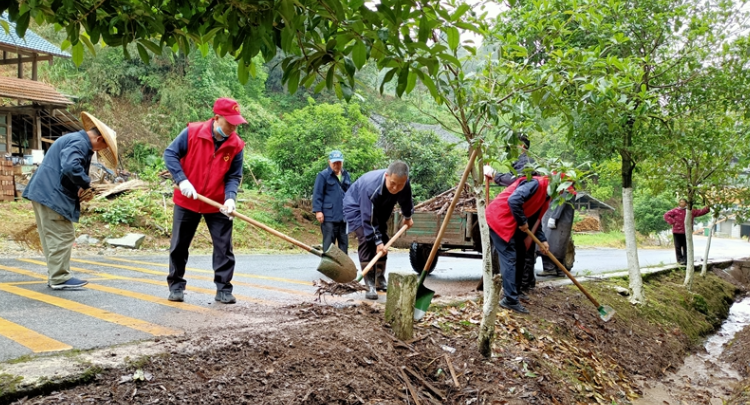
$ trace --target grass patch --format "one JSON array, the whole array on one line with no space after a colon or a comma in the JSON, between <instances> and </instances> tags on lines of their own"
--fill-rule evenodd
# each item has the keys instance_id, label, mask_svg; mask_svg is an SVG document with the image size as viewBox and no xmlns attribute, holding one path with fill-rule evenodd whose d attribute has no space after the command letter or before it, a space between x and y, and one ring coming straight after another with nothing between
<instances>
[{"instance_id":1,"label":"grass patch","mask_svg":"<svg viewBox=\"0 0 750 405\"><path fill-rule=\"evenodd\" d=\"M620 320L628 322L640 319L672 329L679 328L693 343L697 343L701 338L713 332L727 316L736 292L735 286L710 273L703 277L696 275L693 291L688 291L682 284L684 280L684 271L674 270L670 272L644 275L644 288L647 301L644 305L634 306L614 291L612 286L628 287L628 281L624 278L615 278L599 283L590 283L586 286L604 304L611 305L617 312L616 317Z\"/></svg>"},{"instance_id":2,"label":"grass patch","mask_svg":"<svg viewBox=\"0 0 750 405\"><path fill-rule=\"evenodd\" d=\"M0 373L0 399L4 396L15 392L19 383L23 380L23 377L4 373Z\"/></svg>"},{"instance_id":3,"label":"grass patch","mask_svg":"<svg viewBox=\"0 0 750 405\"><path fill-rule=\"evenodd\" d=\"M626 246L624 233L620 231L608 231L610 232L587 233L573 233L572 239L577 247L599 247L624 249ZM636 234L636 240L638 248L651 247L646 245L647 238L639 234Z\"/></svg>"},{"instance_id":4,"label":"grass patch","mask_svg":"<svg viewBox=\"0 0 750 405\"><path fill-rule=\"evenodd\" d=\"M587 247L598 247L621 248L625 248L625 236L623 232L617 231L609 231L611 232L589 233L573 233L573 239L576 246Z\"/></svg>"}]
</instances>

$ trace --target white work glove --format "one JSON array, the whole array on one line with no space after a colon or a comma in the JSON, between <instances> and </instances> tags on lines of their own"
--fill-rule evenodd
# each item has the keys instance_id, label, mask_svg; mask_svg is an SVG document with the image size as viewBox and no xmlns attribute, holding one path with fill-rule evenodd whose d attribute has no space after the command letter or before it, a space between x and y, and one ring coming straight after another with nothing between
<instances>
[{"instance_id":1,"label":"white work glove","mask_svg":"<svg viewBox=\"0 0 750 405\"><path fill-rule=\"evenodd\" d=\"M554 218L550 218L548 221L548 228L552 229L556 229L556 220Z\"/></svg>"},{"instance_id":2,"label":"white work glove","mask_svg":"<svg viewBox=\"0 0 750 405\"><path fill-rule=\"evenodd\" d=\"M178 185L181 192L184 197L188 198L197 199L198 194L196 190L192 184L187 180L183 180Z\"/></svg>"},{"instance_id":3,"label":"white work glove","mask_svg":"<svg viewBox=\"0 0 750 405\"><path fill-rule=\"evenodd\" d=\"M489 165L485 165L484 168L484 176L491 178L495 178L494 177L496 173L496 170Z\"/></svg>"},{"instance_id":4,"label":"white work glove","mask_svg":"<svg viewBox=\"0 0 750 405\"><path fill-rule=\"evenodd\" d=\"M230 215L235 211L236 207L236 202L232 199L227 199L224 204L224 209L223 207L220 211L231 219L234 217Z\"/></svg>"}]
</instances>

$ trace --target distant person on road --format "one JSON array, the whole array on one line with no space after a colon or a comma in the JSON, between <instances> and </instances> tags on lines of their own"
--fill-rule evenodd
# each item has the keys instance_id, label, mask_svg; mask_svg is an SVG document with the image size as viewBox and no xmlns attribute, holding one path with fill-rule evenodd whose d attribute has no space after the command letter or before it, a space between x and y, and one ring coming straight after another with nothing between
<instances>
[{"instance_id":1,"label":"distant person on road","mask_svg":"<svg viewBox=\"0 0 750 405\"><path fill-rule=\"evenodd\" d=\"M679 200L679 206L665 213L664 216L665 221L672 226L672 231L675 249L677 263L681 265L686 265L687 255L687 249L685 229L685 223L687 204L687 200L683 198ZM710 211L709 206L702 209L693 209L692 214L693 218L697 218L706 214Z\"/></svg>"},{"instance_id":2,"label":"distant person on road","mask_svg":"<svg viewBox=\"0 0 750 405\"><path fill-rule=\"evenodd\" d=\"M74 222L78 222L80 215L80 203L91 200L93 195L88 174L93 154L97 152L99 161L109 168L115 170L117 163L116 132L88 113L83 111L81 118L84 130L64 135L53 143L23 193L23 197L32 201L37 227L48 268L48 287L57 290L81 288L89 282L72 276L70 272L70 258L75 236Z\"/></svg>"},{"instance_id":3,"label":"distant person on road","mask_svg":"<svg viewBox=\"0 0 750 405\"><path fill-rule=\"evenodd\" d=\"M404 224L410 228L413 224L412 216L414 207L411 187L409 181L409 168L406 163L399 161L393 161L386 170L377 170L366 173L351 185L344 198L344 216L351 232L355 232L359 243L358 252L359 259L362 269L382 250L386 254L375 264L375 268L366 275L365 280L368 290L366 298L372 300L378 300L377 291L386 291L387 285L385 275L386 271L387 253L385 246L389 240L388 230L388 221L397 202L400 207L404 220Z\"/></svg>"},{"instance_id":4,"label":"distant person on road","mask_svg":"<svg viewBox=\"0 0 750 405\"><path fill-rule=\"evenodd\" d=\"M544 215L548 208L550 199L548 192L549 178L535 175L533 178L521 177L508 187L487 206L486 216L490 231L491 240L500 260L504 296L500 303L502 307L522 313L528 313L527 309L521 304L520 299L529 300L520 289L520 284L524 272L525 258L529 249L536 249L532 246L527 246L525 241L528 236L525 231L530 229L531 224L537 223ZM549 248L546 237L540 225L534 232L535 236L544 244L539 250L545 255Z\"/></svg>"},{"instance_id":5,"label":"distant person on road","mask_svg":"<svg viewBox=\"0 0 750 405\"><path fill-rule=\"evenodd\" d=\"M504 173L499 173L489 165L485 165L484 172L486 177L493 180L498 185L502 187L507 187L514 183L523 172L527 165L534 164L534 160L528 156L528 150L530 146L530 140L526 135L522 134L518 136L520 142L517 146L520 152L519 158L512 164L514 172ZM534 269L537 258L536 251L530 238L525 241L527 246L526 255L524 258L524 268L523 273L518 281L521 289L526 292L536 287L536 277ZM542 225L538 224L532 224L532 230L535 230ZM484 282L480 280L480 288ZM531 175L538 175L534 171ZM527 297L523 295L524 299Z\"/></svg>"},{"instance_id":6,"label":"distant person on road","mask_svg":"<svg viewBox=\"0 0 750 405\"><path fill-rule=\"evenodd\" d=\"M213 107L214 116L209 121L190 123L175 139L164 152L165 163L180 191L174 194L174 209L172 235L170 250L168 284L170 290L169 301L183 302L186 283L184 276L189 254L189 248L201 219L204 218L213 243L213 260L214 280L217 290L215 300L225 304L236 303L231 282L235 266L232 242L232 214L236 206L236 196L242 177L244 143L235 132L238 125L247 123L240 113L237 101L227 98L218 98ZM225 206L220 210L197 200L198 193Z\"/></svg>"},{"instance_id":7,"label":"distant person on road","mask_svg":"<svg viewBox=\"0 0 750 405\"><path fill-rule=\"evenodd\" d=\"M343 167L344 158L342 152L335 150L329 154L328 167L317 175L315 182L312 202L313 210L320 225L323 238L323 252L327 250L332 243L336 243L344 253L348 253L348 235L346 223L344 219L343 206L344 195L351 185L351 180L349 174Z\"/></svg>"}]
</instances>

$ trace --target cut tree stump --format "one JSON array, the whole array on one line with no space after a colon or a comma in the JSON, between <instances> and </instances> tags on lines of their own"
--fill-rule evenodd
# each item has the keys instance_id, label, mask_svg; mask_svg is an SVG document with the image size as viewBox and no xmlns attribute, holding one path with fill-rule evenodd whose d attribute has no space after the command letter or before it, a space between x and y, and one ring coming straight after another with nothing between
<instances>
[{"instance_id":1,"label":"cut tree stump","mask_svg":"<svg viewBox=\"0 0 750 405\"><path fill-rule=\"evenodd\" d=\"M418 275L412 272L390 272L388 278L388 285L385 318L386 322L390 324L397 338L405 341L413 338L413 326L414 306L418 284Z\"/></svg>"}]
</instances>

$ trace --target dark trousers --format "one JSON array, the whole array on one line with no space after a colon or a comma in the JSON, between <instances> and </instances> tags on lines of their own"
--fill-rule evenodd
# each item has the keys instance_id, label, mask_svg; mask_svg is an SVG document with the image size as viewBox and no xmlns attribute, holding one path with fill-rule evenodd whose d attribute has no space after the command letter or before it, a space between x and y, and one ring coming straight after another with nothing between
<instances>
[{"instance_id":1,"label":"dark trousers","mask_svg":"<svg viewBox=\"0 0 750 405\"><path fill-rule=\"evenodd\" d=\"M339 249L348 254L348 246L347 223L344 221L337 222L325 221L321 225L321 230L323 237L323 251L325 252L332 243L336 242Z\"/></svg>"},{"instance_id":2,"label":"dark trousers","mask_svg":"<svg viewBox=\"0 0 750 405\"><path fill-rule=\"evenodd\" d=\"M524 292L536 287L536 276L534 268L537 258L536 249L532 240L532 244L526 251L523 270L522 275L520 281L520 289ZM524 248L525 250L525 243Z\"/></svg>"},{"instance_id":3,"label":"dark trousers","mask_svg":"<svg viewBox=\"0 0 750 405\"><path fill-rule=\"evenodd\" d=\"M684 234L673 233L673 237L675 249L676 257L678 263L682 264L686 263L687 249L686 239L686 235Z\"/></svg>"},{"instance_id":4,"label":"dark trousers","mask_svg":"<svg viewBox=\"0 0 750 405\"><path fill-rule=\"evenodd\" d=\"M363 227L359 227L355 232L358 242L358 255L360 263L364 266L372 260L377 254L377 247L373 239L369 241L366 239ZM383 245L387 244L390 238L387 233L387 225L379 228L381 234ZM377 263L385 263L387 260L387 254L379 259Z\"/></svg>"},{"instance_id":5,"label":"dark trousers","mask_svg":"<svg viewBox=\"0 0 750 405\"><path fill-rule=\"evenodd\" d=\"M175 205L174 210L172 236L170 249L169 272L167 279L170 291L185 289L186 283L184 276L189 254L189 248L202 217L204 218L212 239L213 247L213 267L215 274L214 281L218 291L232 292L233 287L231 283L235 265L235 259L232 247L232 221L222 213L201 214Z\"/></svg>"},{"instance_id":6,"label":"dark trousers","mask_svg":"<svg viewBox=\"0 0 750 405\"><path fill-rule=\"evenodd\" d=\"M523 278L524 272L526 265L526 255L527 251L524 241L526 234L518 231L509 242L504 241L490 228L490 234L493 245L498 254L502 279L504 296L509 304L517 304L520 290L519 285Z\"/></svg>"}]
</instances>

